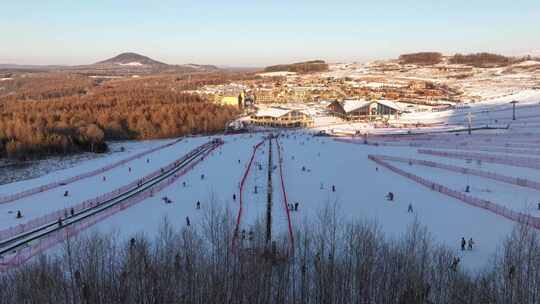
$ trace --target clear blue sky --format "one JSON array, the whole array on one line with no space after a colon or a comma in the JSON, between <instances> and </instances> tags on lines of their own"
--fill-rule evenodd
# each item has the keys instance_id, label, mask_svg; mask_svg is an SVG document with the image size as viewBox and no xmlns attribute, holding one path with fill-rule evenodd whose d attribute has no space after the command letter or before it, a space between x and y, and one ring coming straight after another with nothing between
<instances>
[{"instance_id":1,"label":"clear blue sky","mask_svg":"<svg viewBox=\"0 0 540 304\"><path fill-rule=\"evenodd\" d=\"M52 0L0 0L0 63L41 64L85 64L108 58L125 51L137 52L168 63L198 63L237 66L255 66L309 59L324 59L330 61L363 61L378 58L395 57L401 53L425 50L436 50L444 53L489 51L510 54L521 54L540 50L540 0L466 0L367 1L359 0L344 1L294 0L236 1L232 0L160 1Z\"/></svg>"}]
</instances>

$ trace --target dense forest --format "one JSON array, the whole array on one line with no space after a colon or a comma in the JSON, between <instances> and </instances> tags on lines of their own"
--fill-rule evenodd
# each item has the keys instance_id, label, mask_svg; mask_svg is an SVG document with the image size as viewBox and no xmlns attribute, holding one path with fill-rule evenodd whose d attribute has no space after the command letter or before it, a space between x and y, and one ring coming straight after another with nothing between
<instances>
[{"instance_id":1,"label":"dense forest","mask_svg":"<svg viewBox=\"0 0 540 304\"><path fill-rule=\"evenodd\" d=\"M83 151L100 152L106 150L105 140L116 139L144 139L173 137L191 134L204 134L222 131L227 123L239 112L236 108L219 106L208 102L195 95L182 92L201 85L227 82L230 76L219 74L184 76L156 76L102 81L78 75L46 73L20 76L7 87L0 98L0 156L24 159L39 157L46 155Z\"/></svg>"},{"instance_id":2,"label":"dense forest","mask_svg":"<svg viewBox=\"0 0 540 304\"><path fill-rule=\"evenodd\" d=\"M470 65L476 67L497 67L509 65L513 62L512 58L500 55L488 53L477 53L473 54L469 54L465 55L459 54L455 54L454 56L450 57L449 62L453 64L463 64Z\"/></svg>"},{"instance_id":3,"label":"dense forest","mask_svg":"<svg viewBox=\"0 0 540 304\"><path fill-rule=\"evenodd\" d=\"M405 64L428 65L433 65L442 62L442 54L437 52L421 52L417 53L404 54L400 55L399 58L400 63Z\"/></svg>"},{"instance_id":4,"label":"dense forest","mask_svg":"<svg viewBox=\"0 0 540 304\"><path fill-rule=\"evenodd\" d=\"M316 60L312 61L302 62L290 64L276 65L267 67L263 70L266 72L274 72L283 71L301 73L309 73L316 72L327 71L329 67L327 63L321 60Z\"/></svg>"},{"instance_id":5,"label":"dense forest","mask_svg":"<svg viewBox=\"0 0 540 304\"><path fill-rule=\"evenodd\" d=\"M55 252L62 251L60 255L38 258L0 276L0 303L254 303L380 303L413 304L445 303L452 304L477 304L481 303L506 304L514 303L527 304L540 303L540 240L538 232L523 226L517 228L501 245L500 251L488 262L483 270L472 272L457 259L456 250L437 244L425 228L414 222L399 239L389 239L376 224L358 221L349 222L330 208L297 228L295 232L294 255L288 251L287 238L276 238L276 251L264 241L264 228L261 224L254 228L253 239L241 240L237 249L231 251L231 243L235 221L229 212L209 207L199 222L176 232L165 221L157 237L151 239L144 235L134 235L132 239L109 235L90 234L77 239L71 239Z\"/></svg>"}]
</instances>

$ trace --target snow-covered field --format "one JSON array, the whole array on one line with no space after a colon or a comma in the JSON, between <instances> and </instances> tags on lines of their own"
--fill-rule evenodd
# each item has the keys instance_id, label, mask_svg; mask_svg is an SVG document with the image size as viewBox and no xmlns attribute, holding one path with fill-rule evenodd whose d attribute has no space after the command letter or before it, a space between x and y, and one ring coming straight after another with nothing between
<instances>
[{"instance_id":1,"label":"snow-covered field","mask_svg":"<svg viewBox=\"0 0 540 304\"><path fill-rule=\"evenodd\" d=\"M399 238L416 218L427 227L435 240L455 249L465 265L475 270L485 265L517 223L485 210L474 207L418 184L376 164L367 157L371 154L395 156L435 161L441 163L479 169L509 176L540 181L540 171L530 168L439 157L420 153L407 143L431 143L430 149L441 149L449 151L448 145L460 141L480 143L468 146L468 151L474 151L475 147L489 148L510 145L538 146L538 130L540 110L535 99L538 94L526 93L520 101L528 106L518 110L519 119L512 123L507 100L494 102L474 109L477 119L497 119L501 123L511 123L509 130L457 135L436 134L428 139L413 137L402 140L380 138L381 142L405 143L401 146L379 145L364 145L360 138L355 144L337 141L329 137L317 137L306 131L283 131L279 139L282 148L284 184L289 203L299 203L299 211L290 213L292 229L298 229L306 223L320 221L320 211L329 204L336 204L344 220L359 219L376 222L389 237ZM175 183L142 202L122 211L90 228L89 231L112 232L126 238L140 232L150 236L157 234L165 216L176 229L185 226L187 217L195 227L204 220L205 210L213 204L230 210L235 217L239 207L239 184L251 157L254 145L262 141L266 133L223 136L225 143ZM96 176L12 202L0 205L0 230L75 204L125 185L175 160L201 144L209 141L209 137L187 138L176 144L148 155L149 162L144 158L135 160L107 172L105 182L102 176ZM462 192L470 184L470 195L540 218L538 190L429 167L393 162L396 167ZM265 141L255 153L253 164L246 179L240 229L250 230L250 226L265 219L266 209L269 141ZM72 168L54 172L38 178L0 186L0 195L6 195L101 167L163 143L163 141L133 143L125 153L114 153L102 158L86 161ZM280 180L277 147L274 142L272 175L273 183L273 233L286 232L289 227ZM475 239L474 251L459 251L459 242L462 237ZM454 112L436 118L450 120L459 120L462 113ZM395 200L391 203L385 197L388 192L394 192ZM481 151L488 155L517 155L507 153ZM15 219L17 209L23 213L23 219ZM172 204L164 204L162 197L171 198ZM415 212L407 212L410 203ZM201 211L196 208L197 202L201 202ZM62 196L67 189L69 197Z\"/></svg>"}]
</instances>

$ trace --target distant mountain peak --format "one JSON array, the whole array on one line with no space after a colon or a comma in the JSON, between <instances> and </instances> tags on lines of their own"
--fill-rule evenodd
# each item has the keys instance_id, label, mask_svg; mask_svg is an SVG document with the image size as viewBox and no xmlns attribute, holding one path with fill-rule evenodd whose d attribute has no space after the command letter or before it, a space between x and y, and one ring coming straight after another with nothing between
<instances>
[{"instance_id":1,"label":"distant mountain peak","mask_svg":"<svg viewBox=\"0 0 540 304\"><path fill-rule=\"evenodd\" d=\"M118 55L109 59L95 63L100 65L107 64L114 64L118 65L135 67L138 66L163 66L167 65L167 64L154 60L146 56L131 52L126 52Z\"/></svg>"}]
</instances>

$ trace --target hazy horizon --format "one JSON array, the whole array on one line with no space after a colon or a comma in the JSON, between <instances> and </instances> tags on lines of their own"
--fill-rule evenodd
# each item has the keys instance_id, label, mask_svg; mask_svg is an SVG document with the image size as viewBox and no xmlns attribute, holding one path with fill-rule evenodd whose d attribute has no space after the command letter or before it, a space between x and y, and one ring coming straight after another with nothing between
<instances>
[{"instance_id":1,"label":"hazy horizon","mask_svg":"<svg viewBox=\"0 0 540 304\"><path fill-rule=\"evenodd\" d=\"M90 2L50 1L32 1L3 3L0 15L0 35L2 39L0 51L0 64L43 65L77 65L94 63L117 55L123 52L135 52L169 64L197 63L223 66L254 67L320 58L329 62L347 62L394 58L403 53L422 51L437 51L447 54L485 51L509 55L540 54L540 39L533 39L539 36L540 4L534 0L517 1L511 6L502 1L455 1L451 3L433 3L429 0L411 1L383 1L364 3L357 1L298 1L291 3L280 1L269 3L259 1L228 3L217 1L194 2L188 1L161 1L157 3L146 3L142 1L94 1Z\"/></svg>"}]
</instances>

